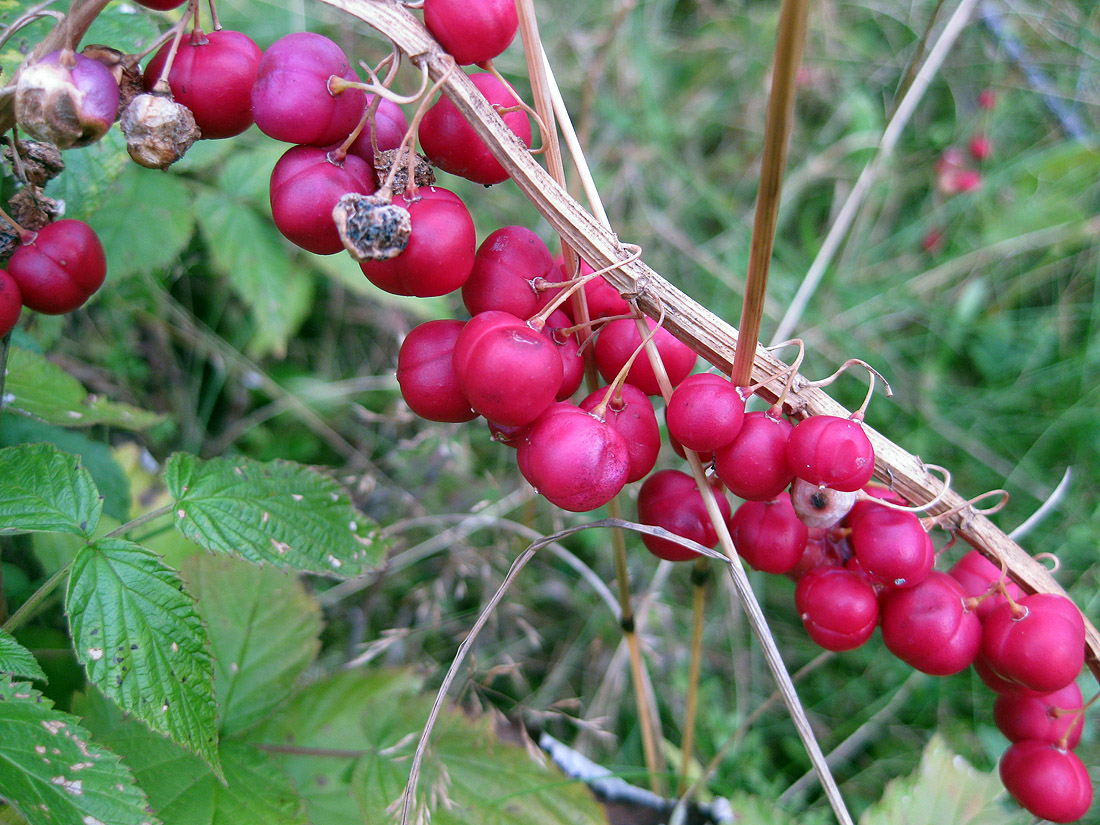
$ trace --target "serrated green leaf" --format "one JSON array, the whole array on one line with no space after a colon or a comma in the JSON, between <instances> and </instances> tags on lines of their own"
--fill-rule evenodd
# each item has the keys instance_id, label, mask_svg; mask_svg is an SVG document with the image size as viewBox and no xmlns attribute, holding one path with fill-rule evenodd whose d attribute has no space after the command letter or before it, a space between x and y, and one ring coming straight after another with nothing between
<instances>
[{"instance_id":1,"label":"serrated green leaf","mask_svg":"<svg viewBox=\"0 0 1100 825\"><path fill-rule=\"evenodd\" d=\"M64 427L86 427L94 425L105 425L129 431L142 431L158 423L165 417L125 404L117 403L90 395L77 380L41 355L13 345L9 352L5 389L6 399L4 410L21 413L51 424Z\"/></svg>"},{"instance_id":2,"label":"serrated green leaf","mask_svg":"<svg viewBox=\"0 0 1100 825\"><path fill-rule=\"evenodd\" d=\"M859 821L861 825L1022 825L1026 820L1018 810L1010 811L998 802L1005 792L997 773L984 773L974 768L961 757L953 753L938 734L931 739L925 749L919 766L911 776L894 780L887 787L881 800L866 810Z\"/></svg>"},{"instance_id":3,"label":"serrated green leaf","mask_svg":"<svg viewBox=\"0 0 1100 825\"><path fill-rule=\"evenodd\" d=\"M21 813L31 825L151 825L157 821L147 811L146 797L118 756L95 744L75 717L54 710L49 702L27 685L0 681L0 795Z\"/></svg>"},{"instance_id":4,"label":"serrated green leaf","mask_svg":"<svg viewBox=\"0 0 1100 825\"><path fill-rule=\"evenodd\" d=\"M159 30L152 18L133 5L123 3L107 5L96 17L82 42L107 44L127 54L138 54L159 36Z\"/></svg>"},{"instance_id":5,"label":"serrated green leaf","mask_svg":"<svg viewBox=\"0 0 1100 825\"><path fill-rule=\"evenodd\" d=\"M420 691L419 681L405 672L345 672L314 684L297 695L269 721L249 731L252 741L295 746L304 752L279 757L299 787L313 822L389 822L389 806L399 798L408 775L410 758L433 699ZM437 825L594 825L608 821L582 783L564 778L548 761L535 759L527 750L498 740L488 719L472 719L458 712L445 711L438 720L421 778L421 795L435 799L431 821Z\"/></svg>"},{"instance_id":6,"label":"serrated green leaf","mask_svg":"<svg viewBox=\"0 0 1100 825\"><path fill-rule=\"evenodd\" d=\"M223 743L219 752L224 773L224 783L199 759L131 721L125 719L98 694L89 694L80 701L78 708L86 717L86 723L97 738L122 755L149 796L150 805L165 825L307 825L302 803L289 779L274 759L248 745L233 742Z\"/></svg>"},{"instance_id":7,"label":"serrated green leaf","mask_svg":"<svg viewBox=\"0 0 1100 825\"><path fill-rule=\"evenodd\" d=\"M84 468L89 472L103 500L103 513L121 522L129 520L130 492L128 479L113 456L109 446L99 441L94 441L79 431L63 429L25 417L9 417L0 429L0 447L14 446L23 443L48 442L65 452L78 456Z\"/></svg>"},{"instance_id":8,"label":"serrated green leaf","mask_svg":"<svg viewBox=\"0 0 1100 825\"><path fill-rule=\"evenodd\" d=\"M61 532L90 537L99 523L102 503L91 476L81 465L77 457L60 451L51 444L25 444L0 450L0 535L28 532Z\"/></svg>"},{"instance_id":9,"label":"serrated green leaf","mask_svg":"<svg viewBox=\"0 0 1100 825\"><path fill-rule=\"evenodd\" d=\"M374 536L374 524L351 506L347 494L336 482L306 467L286 461L263 463L242 457L203 460L177 452L166 463L165 484L177 502L176 525L184 535L209 550L239 556L253 562L271 562L278 566L340 578L358 575L377 565L385 554L382 542Z\"/></svg>"},{"instance_id":10,"label":"serrated green leaf","mask_svg":"<svg viewBox=\"0 0 1100 825\"><path fill-rule=\"evenodd\" d=\"M312 276L292 263L289 246L283 242L273 224L263 218L252 208L223 192L209 190L198 198L196 209L200 231L209 251L215 269L227 279L232 289L247 304L255 321L256 332L247 350L252 358L272 354L281 356L285 352L287 340L299 327L310 309L314 285Z\"/></svg>"},{"instance_id":11,"label":"serrated green leaf","mask_svg":"<svg viewBox=\"0 0 1100 825\"><path fill-rule=\"evenodd\" d=\"M0 630L0 675L20 677L43 681L48 679L31 652L21 645L6 631Z\"/></svg>"},{"instance_id":12,"label":"serrated green leaf","mask_svg":"<svg viewBox=\"0 0 1100 825\"><path fill-rule=\"evenodd\" d=\"M215 687L223 736L231 734L259 721L286 699L297 680L314 659L320 647L321 616L318 604L307 595L299 580L270 566L259 566L226 556L213 557L204 554L187 559L183 573L197 599L197 609L208 627L214 663Z\"/></svg>"},{"instance_id":13,"label":"serrated green leaf","mask_svg":"<svg viewBox=\"0 0 1100 825\"><path fill-rule=\"evenodd\" d=\"M206 630L176 572L143 547L121 539L103 539L83 549L75 559L70 576L66 604L74 646L91 682L126 711L203 758L217 769L217 711L213 695L213 669Z\"/></svg>"},{"instance_id":14,"label":"serrated green leaf","mask_svg":"<svg viewBox=\"0 0 1100 825\"><path fill-rule=\"evenodd\" d=\"M144 169L136 166L122 173L112 186L104 203L88 220L103 244L110 266L110 277L115 278L150 272L167 267L176 260L195 232L194 196L190 187L176 175ZM135 212L135 204L141 204L140 212Z\"/></svg>"},{"instance_id":15,"label":"serrated green leaf","mask_svg":"<svg viewBox=\"0 0 1100 825\"><path fill-rule=\"evenodd\" d=\"M53 198L65 201L67 217L87 220L102 206L107 198L112 183L132 162L125 148L125 138L118 128L111 128L101 140L89 146L63 152L65 171L46 185L45 193ZM107 267L110 278L110 260Z\"/></svg>"}]
</instances>

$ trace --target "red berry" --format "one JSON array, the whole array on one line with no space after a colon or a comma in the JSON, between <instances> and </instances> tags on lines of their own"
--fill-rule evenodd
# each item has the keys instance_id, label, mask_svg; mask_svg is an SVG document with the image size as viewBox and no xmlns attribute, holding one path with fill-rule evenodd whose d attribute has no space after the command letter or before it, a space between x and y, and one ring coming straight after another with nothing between
<instances>
[{"instance_id":1,"label":"red berry","mask_svg":"<svg viewBox=\"0 0 1100 825\"><path fill-rule=\"evenodd\" d=\"M444 171L484 185L492 185L508 179L509 175L449 98L441 97L425 114L419 125L418 135L422 149L433 165ZM492 106L507 109L518 106L519 102L501 81L490 73L475 73L470 75L470 80ZM532 139L531 126L525 111L517 110L501 115L510 130L530 149Z\"/></svg>"},{"instance_id":2,"label":"red berry","mask_svg":"<svg viewBox=\"0 0 1100 825\"><path fill-rule=\"evenodd\" d=\"M996 93L990 89L984 89L979 94L978 99L978 103L981 108L988 110L995 108L997 101Z\"/></svg>"},{"instance_id":3,"label":"red berry","mask_svg":"<svg viewBox=\"0 0 1100 825\"><path fill-rule=\"evenodd\" d=\"M813 641L823 648L837 652L855 649L865 643L873 634L878 618L878 605L874 589L863 576L840 567L827 566L810 570L799 579L795 594L795 605L804 626Z\"/></svg>"},{"instance_id":4,"label":"red berry","mask_svg":"<svg viewBox=\"0 0 1100 825\"><path fill-rule=\"evenodd\" d=\"M975 135L970 140L968 144L968 150L971 155L976 161L983 162L989 159L992 154L992 144L988 137L981 135Z\"/></svg>"},{"instance_id":5,"label":"red berry","mask_svg":"<svg viewBox=\"0 0 1100 825\"><path fill-rule=\"evenodd\" d=\"M518 28L518 17L514 0L424 0L424 25L461 66L485 62L496 57L506 49L512 41Z\"/></svg>"},{"instance_id":6,"label":"red berry","mask_svg":"<svg viewBox=\"0 0 1100 825\"><path fill-rule=\"evenodd\" d=\"M505 226L491 233L478 248L470 275L462 287L463 303L472 316L491 309L506 311L522 319L530 318L544 306L555 291L540 291L536 289L538 279L549 280L555 271L553 258L547 246L537 234L522 226Z\"/></svg>"},{"instance_id":7,"label":"red berry","mask_svg":"<svg viewBox=\"0 0 1100 825\"><path fill-rule=\"evenodd\" d=\"M1005 787L1021 806L1037 817L1057 823L1073 822L1083 817L1091 806L1093 793L1090 777L1083 763L1074 753L1042 741L1026 740L1012 745L1003 756L1000 765L1000 775Z\"/></svg>"},{"instance_id":8,"label":"red berry","mask_svg":"<svg viewBox=\"0 0 1100 825\"><path fill-rule=\"evenodd\" d=\"M1006 603L992 611L984 623L982 651L991 669L1002 679L1042 693L1049 693L1059 690L1075 680L1084 663L1085 632L1083 619L1076 606L1065 597L1055 594L1034 594L1018 600L1019 612L1015 612L1012 605Z\"/></svg>"},{"instance_id":9,"label":"red berry","mask_svg":"<svg viewBox=\"0 0 1100 825\"><path fill-rule=\"evenodd\" d=\"M375 112L373 129L380 152L399 148L408 129L408 121L404 112L398 104L382 97ZM365 159L373 168L374 164L374 152L371 141L372 128L369 120L348 151ZM369 106L375 98L375 94L366 95L365 105Z\"/></svg>"},{"instance_id":10,"label":"red berry","mask_svg":"<svg viewBox=\"0 0 1100 825\"><path fill-rule=\"evenodd\" d=\"M982 629L977 616L964 607L965 594L958 582L946 573L933 571L919 585L902 589L888 589L883 592L880 603L883 640L887 648L900 659L916 669L932 675L947 675L960 672L972 663L981 645Z\"/></svg>"},{"instance_id":11,"label":"red berry","mask_svg":"<svg viewBox=\"0 0 1100 825\"><path fill-rule=\"evenodd\" d=\"M991 584L1001 579L1002 573L999 567L987 559L976 550L971 550L962 556L948 572L959 581L967 595L971 597L981 597L986 595ZM1004 595L995 595L984 598L974 611L983 622L993 610L1006 602ZM1021 592L1017 584L1006 579L1004 583L1010 597L1015 600L1020 598Z\"/></svg>"},{"instance_id":12,"label":"red berry","mask_svg":"<svg viewBox=\"0 0 1100 825\"><path fill-rule=\"evenodd\" d=\"M334 162L331 149L303 145L293 147L283 154L273 169L270 184L270 201L275 224L283 235L298 246L318 254L335 254L345 249L332 216L333 208L344 194L355 192L363 194L373 193L376 187L373 170L362 158L348 154L342 162Z\"/></svg>"},{"instance_id":13,"label":"red berry","mask_svg":"<svg viewBox=\"0 0 1100 825\"><path fill-rule=\"evenodd\" d=\"M686 448L701 453L708 454L730 443L741 429L746 404L738 388L725 377L711 373L699 373L687 377L675 387L666 409L666 421L670 434Z\"/></svg>"},{"instance_id":14,"label":"red berry","mask_svg":"<svg viewBox=\"0 0 1100 825\"><path fill-rule=\"evenodd\" d=\"M608 403L604 413L605 420L622 435L629 452L630 466L626 481L633 482L642 479L653 470L658 456L661 444L659 427L652 403L647 395L632 385L623 384ZM591 411L604 401L609 388L605 387L597 390L584 399L579 406L586 411Z\"/></svg>"},{"instance_id":15,"label":"red berry","mask_svg":"<svg viewBox=\"0 0 1100 825\"><path fill-rule=\"evenodd\" d=\"M558 402L549 407L527 429L517 448L517 459L521 472L537 491L553 504L571 512L585 512L601 506L611 500L624 487L629 468L629 455L626 443L615 429L586 411L566 402Z\"/></svg>"},{"instance_id":16,"label":"red berry","mask_svg":"<svg viewBox=\"0 0 1100 825\"><path fill-rule=\"evenodd\" d=\"M921 240L921 248L925 253L932 254L938 253L943 250L945 234L943 230L934 228L928 231Z\"/></svg>"},{"instance_id":17,"label":"red berry","mask_svg":"<svg viewBox=\"0 0 1100 825\"><path fill-rule=\"evenodd\" d=\"M134 0L137 4L152 10L165 11L171 10L183 5L188 0Z\"/></svg>"},{"instance_id":18,"label":"red berry","mask_svg":"<svg viewBox=\"0 0 1100 825\"><path fill-rule=\"evenodd\" d=\"M402 396L413 412L425 419L441 422L465 422L477 417L459 387L452 361L454 346L465 323L457 320L433 320L421 324L409 332L402 344L398 355L396 375Z\"/></svg>"},{"instance_id":19,"label":"red berry","mask_svg":"<svg viewBox=\"0 0 1100 825\"><path fill-rule=\"evenodd\" d=\"M86 146L102 138L114 123L119 109L120 95L118 82L110 70L98 61L70 50L51 52L22 70L15 85L14 113L20 127L33 138L55 144L60 149Z\"/></svg>"},{"instance_id":20,"label":"red berry","mask_svg":"<svg viewBox=\"0 0 1100 825\"><path fill-rule=\"evenodd\" d=\"M843 567L850 556L850 549L845 541L835 541L828 529L808 527L808 535L805 549L795 566L784 575L796 582L808 572L819 567Z\"/></svg>"},{"instance_id":21,"label":"red berry","mask_svg":"<svg viewBox=\"0 0 1100 825\"><path fill-rule=\"evenodd\" d=\"M843 491L817 485L797 477L791 484L790 493L793 507L801 520L810 528L825 528L832 527L848 514L856 500L856 493Z\"/></svg>"},{"instance_id":22,"label":"red berry","mask_svg":"<svg viewBox=\"0 0 1100 825\"><path fill-rule=\"evenodd\" d=\"M584 283L583 288L590 319L630 314L631 310L629 304L622 298L617 289L601 276L592 278ZM560 280L571 280L574 273L566 271L564 262L558 260ZM581 260L579 277L593 274L595 270L586 262ZM575 319L571 300L562 306L568 314Z\"/></svg>"},{"instance_id":23,"label":"red berry","mask_svg":"<svg viewBox=\"0 0 1100 825\"><path fill-rule=\"evenodd\" d=\"M203 138L212 139L227 138L242 133L253 123L251 95L263 55L261 49L246 34L228 30L219 30L204 34L197 29L181 42L168 77L173 98L192 112ZM172 44L167 42L151 59L144 72L144 87L150 92L159 78Z\"/></svg>"},{"instance_id":24,"label":"red berry","mask_svg":"<svg viewBox=\"0 0 1100 825\"><path fill-rule=\"evenodd\" d=\"M860 421L828 415L814 415L799 422L788 437L786 449L788 462L795 475L811 483L849 492L857 491L871 480L874 468L874 450Z\"/></svg>"},{"instance_id":25,"label":"red berry","mask_svg":"<svg viewBox=\"0 0 1100 825\"><path fill-rule=\"evenodd\" d=\"M798 563L806 547L809 530L794 511L789 494L783 493L772 502L747 501L740 506L731 518L729 526L732 539L739 555L754 569L776 574L788 574Z\"/></svg>"},{"instance_id":26,"label":"red berry","mask_svg":"<svg viewBox=\"0 0 1100 825\"><path fill-rule=\"evenodd\" d=\"M789 486L794 477L786 458L786 441L793 427L786 419L776 417L767 412L756 411L745 414L740 430L733 441L717 450L715 460L715 472L733 494L744 499L758 501L771 501Z\"/></svg>"},{"instance_id":27,"label":"red berry","mask_svg":"<svg viewBox=\"0 0 1100 825\"><path fill-rule=\"evenodd\" d=\"M74 219L62 219L46 226L26 239L12 256L8 265L8 273L18 284L24 305L33 310L45 314L63 314L74 310L84 304L102 285L106 274L106 259L103 247L96 234L88 224Z\"/></svg>"},{"instance_id":28,"label":"red berry","mask_svg":"<svg viewBox=\"0 0 1100 825\"><path fill-rule=\"evenodd\" d=\"M388 260L362 262L360 267L366 277L378 287L393 294L429 297L447 294L461 287L467 279L473 267L476 247L476 235L472 217L460 198L448 190L438 187L418 189L416 200L408 200L402 195L394 196L393 203L408 210L412 228L408 244L402 253Z\"/></svg>"},{"instance_id":29,"label":"red berry","mask_svg":"<svg viewBox=\"0 0 1100 825\"><path fill-rule=\"evenodd\" d=\"M5 270L0 270L0 337L4 336L13 330L17 323L22 309L22 299L18 283Z\"/></svg>"},{"instance_id":30,"label":"red berry","mask_svg":"<svg viewBox=\"0 0 1100 825\"><path fill-rule=\"evenodd\" d=\"M1081 711L1083 707L1083 697L1076 682L1072 682L1064 688L1049 694L1000 694L994 705L994 719L997 726L1010 741L1037 740L1061 745L1072 750L1079 743L1084 724L1084 714L1066 711Z\"/></svg>"},{"instance_id":31,"label":"red berry","mask_svg":"<svg viewBox=\"0 0 1100 825\"><path fill-rule=\"evenodd\" d=\"M596 340L594 354L601 376L610 384L633 353L642 343L636 322L631 319L619 319L608 323L602 328ZM653 340L673 388L689 375L696 362L696 354L690 347L677 339L665 329L658 329ZM660 396L660 388L647 357L644 352L636 358L627 375L627 381L651 396ZM653 329L656 325L652 319L646 318L649 328Z\"/></svg>"},{"instance_id":32,"label":"red berry","mask_svg":"<svg viewBox=\"0 0 1100 825\"><path fill-rule=\"evenodd\" d=\"M579 388L584 378L584 361L574 333L564 334L562 331L572 326L572 322L564 312L558 310L551 314L542 330L543 334L553 343L562 360L563 376L561 385L556 395L556 400L564 401L572 397Z\"/></svg>"},{"instance_id":33,"label":"red berry","mask_svg":"<svg viewBox=\"0 0 1100 825\"><path fill-rule=\"evenodd\" d=\"M861 567L872 580L891 588L903 588L916 586L926 579L932 569L935 559L934 547L919 518L912 512L898 510L867 500L855 504L846 522L851 531L849 540Z\"/></svg>"},{"instance_id":34,"label":"red berry","mask_svg":"<svg viewBox=\"0 0 1100 825\"><path fill-rule=\"evenodd\" d=\"M291 143L327 146L343 140L357 125L365 108L365 95L361 90L349 89L337 95L330 91L329 78L335 76L344 80L358 80L340 46L320 34L302 32L288 35L276 41L263 55L251 93L252 110L257 127L268 136Z\"/></svg>"},{"instance_id":35,"label":"red berry","mask_svg":"<svg viewBox=\"0 0 1100 825\"><path fill-rule=\"evenodd\" d=\"M669 469L656 472L647 478L639 491L637 505L639 523L661 527L679 536L693 540L704 546L712 548L718 543L717 533L706 508L703 497L696 486L694 478L678 470ZM661 559L672 561L686 561L699 557L695 551L669 540L643 534L641 539L648 550ZM730 516L729 504L722 494L716 493L717 504L723 519L728 520Z\"/></svg>"}]
</instances>

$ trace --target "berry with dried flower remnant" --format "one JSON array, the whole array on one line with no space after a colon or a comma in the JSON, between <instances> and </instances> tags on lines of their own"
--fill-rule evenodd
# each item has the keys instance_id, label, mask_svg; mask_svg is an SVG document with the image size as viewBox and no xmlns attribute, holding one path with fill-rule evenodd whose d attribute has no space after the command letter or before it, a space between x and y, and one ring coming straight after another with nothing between
<instances>
[{"instance_id":1,"label":"berry with dried flower remnant","mask_svg":"<svg viewBox=\"0 0 1100 825\"><path fill-rule=\"evenodd\" d=\"M61 149L86 146L102 138L116 119L119 105L119 85L110 70L97 61L68 50L50 52L36 63L25 68L19 75L14 98L15 116L20 128L33 138L52 143Z\"/></svg>"},{"instance_id":2,"label":"berry with dried flower remnant","mask_svg":"<svg viewBox=\"0 0 1100 825\"><path fill-rule=\"evenodd\" d=\"M201 135L193 115L186 107L174 101L170 95L150 93L137 96L124 111L121 119L120 126L127 139L127 151L135 162L148 168L165 169L181 158Z\"/></svg>"},{"instance_id":3,"label":"berry with dried flower remnant","mask_svg":"<svg viewBox=\"0 0 1100 825\"><path fill-rule=\"evenodd\" d=\"M349 193L342 196L333 209L333 217L341 242L356 261L387 260L400 254L406 248L412 231L410 214L407 209L392 203L392 199L380 194Z\"/></svg>"},{"instance_id":4,"label":"berry with dried flower remnant","mask_svg":"<svg viewBox=\"0 0 1100 825\"><path fill-rule=\"evenodd\" d=\"M103 283L106 273L106 255L98 237L89 225L79 220L64 219L48 225L36 233L28 233L8 264L8 272L18 284L24 306L44 314L63 314L79 308Z\"/></svg>"}]
</instances>

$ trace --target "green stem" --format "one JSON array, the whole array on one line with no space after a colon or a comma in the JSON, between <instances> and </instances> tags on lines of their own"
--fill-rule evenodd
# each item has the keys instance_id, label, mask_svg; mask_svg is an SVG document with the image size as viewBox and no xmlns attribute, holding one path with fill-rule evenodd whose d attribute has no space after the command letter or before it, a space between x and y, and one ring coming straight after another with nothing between
<instances>
[{"instance_id":1,"label":"green stem","mask_svg":"<svg viewBox=\"0 0 1100 825\"><path fill-rule=\"evenodd\" d=\"M67 577L73 562L71 560L53 574L42 586L38 588L3 625L0 629L12 633L30 619L41 605Z\"/></svg>"},{"instance_id":2,"label":"green stem","mask_svg":"<svg viewBox=\"0 0 1100 825\"><path fill-rule=\"evenodd\" d=\"M146 513L122 525L106 534L104 538L113 538L118 537L130 532L140 526L154 520L170 514L175 506L174 502Z\"/></svg>"}]
</instances>

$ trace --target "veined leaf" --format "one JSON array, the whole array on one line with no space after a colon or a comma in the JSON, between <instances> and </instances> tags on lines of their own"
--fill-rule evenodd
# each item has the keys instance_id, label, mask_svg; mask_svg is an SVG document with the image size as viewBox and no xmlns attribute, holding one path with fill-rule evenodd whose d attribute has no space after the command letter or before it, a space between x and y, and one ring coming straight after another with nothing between
<instances>
[{"instance_id":1,"label":"veined leaf","mask_svg":"<svg viewBox=\"0 0 1100 825\"><path fill-rule=\"evenodd\" d=\"M23 647L6 631L0 630L0 675L10 675L37 680L46 681L46 676L30 651Z\"/></svg>"},{"instance_id":2,"label":"veined leaf","mask_svg":"<svg viewBox=\"0 0 1100 825\"><path fill-rule=\"evenodd\" d=\"M217 735L216 708L213 695L213 669L206 630L176 572L143 547L121 539L103 539L79 551L70 575L66 604L74 646L91 682L127 712L202 757L217 769Z\"/></svg>"},{"instance_id":3,"label":"veined leaf","mask_svg":"<svg viewBox=\"0 0 1100 825\"><path fill-rule=\"evenodd\" d=\"M62 427L85 427L100 424L130 431L142 431L161 421L164 417L129 405L116 403L90 395L77 380L41 355L13 345L9 352L5 393L7 397L5 411L15 411Z\"/></svg>"},{"instance_id":4,"label":"veined leaf","mask_svg":"<svg viewBox=\"0 0 1100 825\"><path fill-rule=\"evenodd\" d=\"M27 532L61 532L90 537L98 524L102 508L102 502L91 476L81 465L77 457L59 451L51 444L30 444L0 449L0 535Z\"/></svg>"},{"instance_id":5,"label":"veined leaf","mask_svg":"<svg viewBox=\"0 0 1100 825\"><path fill-rule=\"evenodd\" d=\"M183 534L210 551L233 554L254 562L271 562L278 566L341 578L355 576L378 564L384 553L382 542L373 537L373 523L352 507L347 495L336 482L304 466L284 461L263 463L241 457L204 460L178 452L167 461L164 482L177 501L176 524Z\"/></svg>"},{"instance_id":6,"label":"veined leaf","mask_svg":"<svg viewBox=\"0 0 1100 825\"><path fill-rule=\"evenodd\" d=\"M196 608L208 626L214 663L215 687L223 736L238 731L262 719L288 696L298 678L315 658L320 646L321 619L319 606L306 593L298 579L270 566L260 566L229 557L200 554L186 560L183 573L198 600Z\"/></svg>"},{"instance_id":7,"label":"veined leaf","mask_svg":"<svg viewBox=\"0 0 1100 825\"><path fill-rule=\"evenodd\" d=\"M76 718L52 709L51 703L27 685L0 680L0 794L32 825L153 825L157 820L148 813L146 797L118 756L95 744Z\"/></svg>"},{"instance_id":8,"label":"veined leaf","mask_svg":"<svg viewBox=\"0 0 1100 825\"><path fill-rule=\"evenodd\" d=\"M161 737L126 719L99 694L90 694L80 699L79 709L86 717L86 723L96 737L122 756L148 794L151 807L165 825L309 825L302 810L302 803L289 779L274 758L248 745L231 742L222 744L219 754L224 774L224 782L215 775L206 763Z\"/></svg>"}]
</instances>

